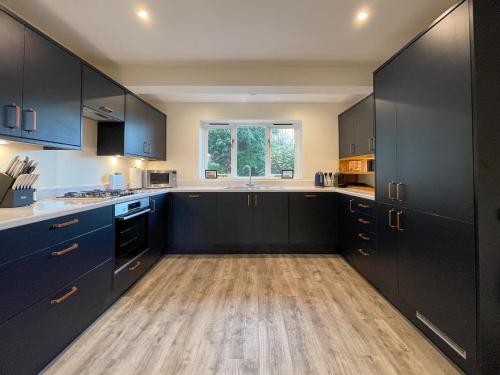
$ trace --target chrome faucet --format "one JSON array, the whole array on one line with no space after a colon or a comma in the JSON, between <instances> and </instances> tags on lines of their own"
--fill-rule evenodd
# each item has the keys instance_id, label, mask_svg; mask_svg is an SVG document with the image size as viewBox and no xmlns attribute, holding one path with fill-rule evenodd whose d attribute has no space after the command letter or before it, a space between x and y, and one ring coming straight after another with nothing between
<instances>
[{"instance_id":1,"label":"chrome faucet","mask_svg":"<svg viewBox=\"0 0 500 375\"><path fill-rule=\"evenodd\" d=\"M248 168L249 178L249 183L246 184L247 187L251 188L255 186L256 185L252 183L252 170L251 166L247 165L246 164L243 168L243 172L246 168Z\"/></svg>"}]
</instances>

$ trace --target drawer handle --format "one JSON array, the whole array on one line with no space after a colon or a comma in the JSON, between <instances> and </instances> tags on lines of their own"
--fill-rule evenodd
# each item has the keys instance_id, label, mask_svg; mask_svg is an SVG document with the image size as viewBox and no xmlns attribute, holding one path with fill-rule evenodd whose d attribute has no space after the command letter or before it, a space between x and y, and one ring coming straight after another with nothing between
<instances>
[{"instance_id":1,"label":"drawer handle","mask_svg":"<svg viewBox=\"0 0 500 375\"><path fill-rule=\"evenodd\" d=\"M358 237L365 241L369 241L370 239L371 238L361 233L360 234L359 232Z\"/></svg>"},{"instance_id":2,"label":"drawer handle","mask_svg":"<svg viewBox=\"0 0 500 375\"><path fill-rule=\"evenodd\" d=\"M364 224L366 225L370 224L370 221L362 219L363 218L358 218L358 222L362 223L360 224Z\"/></svg>"},{"instance_id":3,"label":"drawer handle","mask_svg":"<svg viewBox=\"0 0 500 375\"><path fill-rule=\"evenodd\" d=\"M370 206L365 204L359 203L358 202L358 207L366 209L370 207Z\"/></svg>"},{"instance_id":4,"label":"drawer handle","mask_svg":"<svg viewBox=\"0 0 500 375\"><path fill-rule=\"evenodd\" d=\"M362 249L358 249L358 252L362 255L366 257L370 256L370 253Z\"/></svg>"},{"instance_id":5,"label":"drawer handle","mask_svg":"<svg viewBox=\"0 0 500 375\"><path fill-rule=\"evenodd\" d=\"M304 195L306 198L315 198L318 196L315 194L308 194Z\"/></svg>"},{"instance_id":6,"label":"drawer handle","mask_svg":"<svg viewBox=\"0 0 500 375\"><path fill-rule=\"evenodd\" d=\"M63 302L69 298L73 295L78 291L78 287L74 286L70 289L71 290L62 296L60 298L51 300L50 304L52 305L55 304L59 304Z\"/></svg>"},{"instance_id":7,"label":"drawer handle","mask_svg":"<svg viewBox=\"0 0 500 375\"><path fill-rule=\"evenodd\" d=\"M192 195L188 195L189 198L200 198L200 195L190 194Z\"/></svg>"},{"instance_id":8,"label":"drawer handle","mask_svg":"<svg viewBox=\"0 0 500 375\"><path fill-rule=\"evenodd\" d=\"M69 226L74 225L79 223L79 219L75 219L62 223L53 224L52 227L54 229L59 229L64 228Z\"/></svg>"},{"instance_id":9,"label":"drawer handle","mask_svg":"<svg viewBox=\"0 0 500 375\"><path fill-rule=\"evenodd\" d=\"M79 248L79 244L78 243L74 243L69 247L63 250L59 251L52 252L51 256L56 257L62 256Z\"/></svg>"},{"instance_id":10,"label":"drawer handle","mask_svg":"<svg viewBox=\"0 0 500 375\"><path fill-rule=\"evenodd\" d=\"M128 271L133 271L135 270L141 265L141 261L137 261L135 265L128 268L130 270Z\"/></svg>"}]
</instances>

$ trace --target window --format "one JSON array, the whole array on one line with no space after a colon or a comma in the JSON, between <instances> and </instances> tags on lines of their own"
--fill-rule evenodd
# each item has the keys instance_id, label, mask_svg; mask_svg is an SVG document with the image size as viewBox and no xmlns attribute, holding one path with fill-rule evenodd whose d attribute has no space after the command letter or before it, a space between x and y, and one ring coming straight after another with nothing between
<instances>
[{"instance_id":1,"label":"window","mask_svg":"<svg viewBox=\"0 0 500 375\"><path fill-rule=\"evenodd\" d=\"M296 121L203 121L200 130L200 151L200 177L204 177L204 169L217 170L219 177L247 177L249 172L248 167L252 168L252 175L258 177L280 177L282 170L294 170L294 177L300 176L300 122Z\"/></svg>"}]
</instances>

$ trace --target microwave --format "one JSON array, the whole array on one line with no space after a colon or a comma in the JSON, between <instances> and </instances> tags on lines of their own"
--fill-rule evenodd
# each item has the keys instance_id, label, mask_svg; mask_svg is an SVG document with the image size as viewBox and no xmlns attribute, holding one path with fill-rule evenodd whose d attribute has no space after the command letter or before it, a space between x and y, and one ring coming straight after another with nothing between
<instances>
[{"instance_id":1,"label":"microwave","mask_svg":"<svg viewBox=\"0 0 500 375\"><path fill-rule=\"evenodd\" d=\"M144 170L142 179L143 183L143 188L148 188L152 189L157 188L169 188L177 186L177 171L173 170Z\"/></svg>"}]
</instances>

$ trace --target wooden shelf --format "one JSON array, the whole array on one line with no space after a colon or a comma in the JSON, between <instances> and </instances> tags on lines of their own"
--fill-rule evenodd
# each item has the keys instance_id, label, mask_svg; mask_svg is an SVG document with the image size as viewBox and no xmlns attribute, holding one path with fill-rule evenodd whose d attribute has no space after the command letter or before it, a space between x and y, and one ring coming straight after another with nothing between
<instances>
[{"instance_id":1,"label":"wooden shelf","mask_svg":"<svg viewBox=\"0 0 500 375\"><path fill-rule=\"evenodd\" d=\"M375 155L373 154L369 154L367 155L354 156L352 157L342 158L338 159L341 161L364 160L375 160Z\"/></svg>"},{"instance_id":2,"label":"wooden shelf","mask_svg":"<svg viewBox=\"0 0 500 375\"><path fill-rule=\"evenodd\" d=\"M376 173L373 171L368 171L366 172L340 172L340 173L348 175L373 175Z\"/></svg>"}]
</instances>

